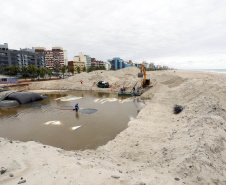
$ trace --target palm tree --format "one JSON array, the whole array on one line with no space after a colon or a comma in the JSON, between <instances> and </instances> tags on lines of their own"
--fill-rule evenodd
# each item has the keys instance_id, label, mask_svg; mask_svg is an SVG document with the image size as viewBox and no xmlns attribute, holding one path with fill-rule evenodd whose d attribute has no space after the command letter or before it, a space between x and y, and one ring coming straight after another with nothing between
<instances>
[{"instance_id":1,"label":"palm tree","mask_svg":"<svg viewBox=\"0 0 226 185\"><path fill-rule=\"evenodd\" d=\"M42 67L44 68L40 68L40 77L43 78L44 78L44 77L46 73L46 68Z\"/></svg>"},{"instance_id":2,"label":"palm tree","mask_svg":"<svg viewBox=\"0 0 226 185\"><path fill-rule=\"evenodd\" d=\"M4 69L4 71L5 71L7 75L11 75L10 74L11 67L10 66L6 66Z\"/></svg>"},{"instance_id":3,"label":"palm tree","mask_svg":"<svg viewBox=\"0 0 226 185\"><path fill-rule=\"evenodd\" d=\"M69 66L69 70L68 68L69 72L71 72L74 76L74 70L75 72L74 66Z\"/></svg>"},{"instance_id":4,"label":"palm tree","mask_svg":"<svg viewBox=\"0 0 226 185\"><path fill-rule=\"evenodd\" d=\"M53 69L55 73L56 71L56 76L59 77L59 68L54 68L55 69Z\"/></svg>"},{"instance_id":5,"label":"palm tree","mask_svg":"<svg viewBox=\"0 0 226 185\"><path fill-rule=\"evenodd\" d=\"M88 72L94 71L93 70L93 66L92 66L88 68Z\"/></svg>"},{"instance_id":6,"label":"palm tree","mask_svg":"<svg viewBox=\"0 0 226 185\"><path fill-rule=\"evenodd\" d=\"M52 70L51 69L47 69L48 76L50 77L50 80L52 75Z\"/></svg>"},{"instance_id":7,"label":"palm tree","mask_svg":"<svg viewBox=\"0 0 226 185\"><path fill-rule=\"evenodd\" d=\"M65 65L65 68L68 73L69 67L68 65L67 65Z\"/></svg>"},{"instance_id":8,"label":"palm tree","mask_svg":"<svg viewBox=\"0 0 226 185\"><path fill-rule=\"evenodd\" d=\"M101 71L102 70L106 70L105 66L100 66Z\"/></svg>"},{"instance_id":9,"label":"palm tree","mask_svg":"<svg viewBox=\"0 0 226 185\"><path fill-rule=\"evenodd\" d=\"M82 71L83 69L83 72L86 72L86 67L83 67Z\"/></svg>"},{"instance_id":10,"label":"palm tree","mask_svg":"<svg viewBox=\"0 0 226 185\"><path fill-rule=\"evenodd\" d=\"M21 73L22 71L23 76L25 76L25 82L26 80L26 73L28 72L28 68L26 66L22 66L21 69Z\"/></svg>"},{"instance_id":11,"label":"palm tree","mask_svg":"<svg viewBox=\"0 0 226 185\"><path fill-rule=\"evenodd\" d=\"M100 68L101 67L97 66L96 65L95 70L100 70Z\"/></svg>"},{"instance_id":12,"label":"palm tree","mask_svg":"<svg viewBox=\"0 0 226 185\"><path fill-rule=\"evenodd\" d=\"M37 67L36 69L35 65L29 65L28 67L28 71L30 75L34 78L36 71L37 73Z\"/></svg>"},{"instance_id":13,"label":"palm tree","mask_svg":"<svg viewBox=\"0 0 226 185\"><path fill-rule=\"evenodd\" d=\"M80 65L79 67L78 65L76 69L78 74L79 72L80 74L81 70Z\"/></svg>"},{"instance_id":14,"label":"palm tree","mask_svg":"<svg viewBox=\"0 0 226 185\"><path fill-rule=\"evenodd\" d=\"M3 72L3 68L0 64L0 74Z\"/></svg>"},{"instance_id":15,"label":"palm tree","mask_svg":"<svg viewBox=\"0 0 226 185\"><path fill-rule=\"evenodd\" d=\"M39 81L41 69L40 68L36 68L38 69L36 70L38 79Z\"/></svg>"},{"instance_id":16,"label":"palm tree","mask_svg":"<svg viewBox=\"0 0 226 185\"><path fill-rule=\"evenodd\" d=\"M66 70L66 66L63 66L61 69L62 74L63 72L63 77L64 79L64 74Z\"/></svg>"},{"instance_id":17,"label":"palm tree","mask_svg":"<svg viewBox=\"0 0 226 185\"><path fill-rule=\"evenodd\" d=\"M19 73L20 69L18 65L13 65L12 68L12 70L15 75L16 77L18 73Z\"/></svg>"}]
</instances>

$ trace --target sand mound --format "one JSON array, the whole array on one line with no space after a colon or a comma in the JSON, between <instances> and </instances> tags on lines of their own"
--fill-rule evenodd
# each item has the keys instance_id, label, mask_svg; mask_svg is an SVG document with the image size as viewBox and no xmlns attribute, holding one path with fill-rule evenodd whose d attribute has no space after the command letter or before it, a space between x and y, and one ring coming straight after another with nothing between
<instances>
[{"instance_id":1,"label":"sand mound","mask_svg":"<svg viewBox=\"0 0 226 185\"><path fill-rule=\"evenodd\" d=\"M110 82L108 83L116 88L110 89L107 90L108 91L119 91L119 89L117 88L124 86L128 88L126 89L132 89L132 88L136 83L140 85L141 80L137 76L140 71L138 68L134 67L129 67L116 71L94 71L89 73L85 73L77 74L67 79L60 80L56 81L49 81L40 83L40 82L35 83L31 83L29 87L31 91L32 90L38 90L40 89L51 90L98 90L103 91L103 89L98 88L94 85L94 81L96 83L99 81L103 81ZM83 84L80 83L81 79L83 82ZM106 90L105 88L104 90L105 92Z\"/></svg>"}]
</instances>

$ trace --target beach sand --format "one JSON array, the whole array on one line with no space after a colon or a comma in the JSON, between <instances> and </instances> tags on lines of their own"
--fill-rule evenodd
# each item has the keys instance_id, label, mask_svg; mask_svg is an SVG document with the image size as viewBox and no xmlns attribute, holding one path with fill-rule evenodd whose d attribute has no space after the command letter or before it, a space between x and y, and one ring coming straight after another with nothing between
<instances>
[{"instance_id":1,"label":"beach sand","mask_svg":"<svg viewBox=\"0 0 226 185\"><path fill-rule=\"evenodd\" d=\"M107 184L143 185L164 184L187 184L191 185L198 184L202 185L211 184L215 184L226 185L226 75L220 74L178 70L176 71L161 71L147 72L147 78L151 79L153 87L144 92L142 97L149 99L148 104L141 110L136 118L128 123L128 128L117 135L115 139L102 146L95 150L75 151L67 151L38 143L33 141L26 142L12 141L4 138L0 138L0 166L1 170L0 179L0 184L16 184L20 182L24 182L24 184L79 184L84 185ZM108 71L85 73L63 80L51 82L41 82L33 83L29 86L31 91L38 90L91 90L95 90L109 92L113 91L115 92L119 91L119 87L112 89L102 89L95 87L91 87L94 81L104 80L117 85L125 85L128 91L137 83L137 87L141 80L137 78L138 69L134 68L116 71L118 72ZM173 114L173 108L175 104L183 106L183 111L178 114ZM84 83L81 85L80 80L82 79ZM108 76L104 79L103 75Z\"/></svg>"}]
</instances>

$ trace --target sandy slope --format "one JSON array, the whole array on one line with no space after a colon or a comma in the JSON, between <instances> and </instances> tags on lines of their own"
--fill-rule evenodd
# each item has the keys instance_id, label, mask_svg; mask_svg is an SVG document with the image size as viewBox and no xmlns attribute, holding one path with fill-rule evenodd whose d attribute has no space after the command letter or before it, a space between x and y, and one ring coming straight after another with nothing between
<instances>
[{"instance_id":1,"label":"sandy slope","mask_svg":"<svg viewBox=\"0 0 226 185\"><path fill-rule=\"evenodd\" d=\"M144 93L143 97L151 98L147 106L139 113L136 119L129 122L127 129L122 132L113 140L95 150L77 151L67 151L33 142L26 143L13 141L1 138L0 147L0 167L4 167L8 170L0 176L0 184L17 184L22 176L26 181L26 184L121 184L218 184L226 184L226 76L214 74L185 71L163 71L161 72L148 72L148 76L153 82L153 87ZM74 83L73 89L89 89L94 80L101 80L102 76L95 79L96 76L83 77L84 84L81 86L79 76L66 80L69 82L58 85L59 89L67 89L67 84ZM107 81L114 84L115 80L120 85L124 82L123 75L129 72L125 70L115 73L109 72ZM45 82L44 84L33 85L32 89L57 89L57 86ZM184 106L184 110L178 115L173 114L173 106L176 104ZM132 77L126 85L128 89L132 87L134 83L140 79ZM137 73L135 69L131 69L130 73ZM11 172L14 176L10 177Z\"/></svg>"}]
</instances>

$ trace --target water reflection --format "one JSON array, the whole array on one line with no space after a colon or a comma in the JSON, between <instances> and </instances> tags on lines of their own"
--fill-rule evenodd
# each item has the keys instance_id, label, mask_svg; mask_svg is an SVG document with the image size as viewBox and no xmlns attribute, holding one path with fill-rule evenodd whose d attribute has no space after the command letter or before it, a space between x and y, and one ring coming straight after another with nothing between
<instances>
[{"instance_id":1,"label":"water reflection","mask_svg":"<svg viewBox=\"0 0 226 185\"><path fill-rule=\"evenodd\" d=\"M71 128L73 131L81 127L82 126L76 126Z\"/></svg>"},{"instance_id":2,"label":"water reflection","mask_svg":"<svg viewBox=\"0 0 226 185\"><path fill-rule=\"evenodd\" d=\"M43 124L48 125L61 125L61 123L62 122L58 121L54 120L56 121L49 121Z\"/></svg>"},{"instance_id":3,"label":"water reflection","mask_svg":"<svg viewBox=\"0 0 226 185\"><path fill-rule=\"evenodd\" d=\"M79 115L77 111L75 114L77 119L79 119Z\"/></svg>"}]
</instances>

